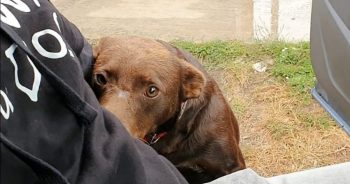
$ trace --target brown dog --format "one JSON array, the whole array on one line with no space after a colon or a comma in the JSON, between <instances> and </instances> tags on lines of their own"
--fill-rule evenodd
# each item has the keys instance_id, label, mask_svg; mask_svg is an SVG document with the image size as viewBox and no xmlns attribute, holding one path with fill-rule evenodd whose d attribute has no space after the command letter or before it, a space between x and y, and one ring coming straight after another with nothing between
<instances>
[{"instance_id":1,"label":"brown dog","mask_svg":"<svg viewBox=\"0 0 350 184\"><path fill-rule=\"evenodd\" d=\"M139 139L145 139L159 153L165 156L174 164L190 183L200 183L207 182L235 171L245 168L245 163L239 145L239 130L237 122L228 104L225 100L215 81L210 77L196 59L187 52L174 47L164 42L136 37L119 37L115 38L101 38L99 45L94 48L94 56L96 60L93 73L93 86L102 106L109 110L119 118L130 134Z\"/></svg>"}]
</instances>

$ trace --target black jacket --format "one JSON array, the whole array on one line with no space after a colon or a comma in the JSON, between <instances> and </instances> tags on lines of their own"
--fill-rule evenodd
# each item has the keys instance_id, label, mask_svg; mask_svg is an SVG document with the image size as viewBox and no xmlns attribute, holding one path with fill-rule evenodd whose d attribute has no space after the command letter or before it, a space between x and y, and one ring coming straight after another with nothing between
<instances>
[{"instance_id":1,"label":"black jacket","mask_svg":"<svg viewBox=\"0 0 350 184\"><path fill-rule=\"evenodd\" d=\"M1 0L1 61L1 84L0 88L1 108L1 184L34 183L89 183L93 184L106 183L138 183L142 184L149 183L161 184L166 183L187 183L170 162L158 154L148 146L130 136L115 117L100 106L92 90L86 81L90 78L93 60L91 47L82 36L78 29L61 15L50 2L44 0L10 1Z\"/></svg>"}]
</instances>

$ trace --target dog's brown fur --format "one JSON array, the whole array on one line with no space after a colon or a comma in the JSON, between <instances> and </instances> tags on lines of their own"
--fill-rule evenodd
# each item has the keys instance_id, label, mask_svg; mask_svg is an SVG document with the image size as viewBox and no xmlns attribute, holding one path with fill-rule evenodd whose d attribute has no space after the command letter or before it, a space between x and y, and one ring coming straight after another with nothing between
<instances>
[{"instance_id":1,"label":"dog's brown fur","mask_svg":"<svg viewBox=\"0 0 350 184\"><path fill-rule=\"evenodd\" d=\"M102 106L108 109L118 117L131 135L137 138L143 138L151 133L167 131L167 135L162 138L152 146L155 150L169 159L180 171L190 183L200 183L207 182L229 173L245 168L245 163L239 145L239 129L236 119L216 83L206 72L196 59L187 52L174 47L165 42L136 37L117 37L115 38L103 38L94 50L94 56L96 60L93 73L93 86ZM154 89L158 89L158 94L149 98L146 90Z\"/></svg>"}]
</instances>

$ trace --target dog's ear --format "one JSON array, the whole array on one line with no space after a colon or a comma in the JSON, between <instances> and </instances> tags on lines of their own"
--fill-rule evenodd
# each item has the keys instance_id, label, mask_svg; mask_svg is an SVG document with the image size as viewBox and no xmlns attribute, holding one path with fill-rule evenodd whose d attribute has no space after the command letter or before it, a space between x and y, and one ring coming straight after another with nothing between
<instances>
[{"instance_id":1,"label":"dog's ear","mask_svg":"<svg viewBox=\"0 0 350 184\"><path fill-rule=\"evenodd\" d=\"M202 72L197 69L193 66L185 61L182 60L181 62L182 68L182 89L184 101L191 98L195 98L199 97L202 92L205 85L205 78Z\"/></svg>"},{"instance_id":2,"label":"dog's ear","mask_svg":"<svg viewBox=\"0 0 350 184\"><path fill-rule=\"evenodd\" d=\"M160 40L155 40L160 43L168 50L172 53L175 54L178 58L186 60L186 59L182 50L179 49L164 41Z\"/></svg>"},{"instance_id":3,"label":"dog's ear","mask_svg":"<svg viewBox=\"0 0 350 184\"><path fill-rule=\"evenodd\" d=\"M172 53L176 55L181 61L182 71L182 88L184 101L191 98L195 98L199 97L205 85L205 78L203 73L198 69L192 65L186 60L189 58L190 60L192 56L188 57L190 54L180 49L175 47L168 43L161 40L156 40L160 43L168 50Z\"/></svg>"}]
</instances>

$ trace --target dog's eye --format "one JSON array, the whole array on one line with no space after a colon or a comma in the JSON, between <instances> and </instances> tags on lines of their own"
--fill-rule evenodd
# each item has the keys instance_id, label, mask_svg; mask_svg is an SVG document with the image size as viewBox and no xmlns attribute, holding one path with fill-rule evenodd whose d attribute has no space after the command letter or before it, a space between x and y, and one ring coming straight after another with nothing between
<instances>
[{"instance_id":1,"label":"dog's eye","mask_svg":"<svg viewBox=\"0 0 350 184\"><path fill-rule=\"evenodd\" d=\"M96 74L95 79L96 79L96 83L101 86L105 85L107 82L107 80L104 74Z\"/></svg>"},{"instance_id":2,"label":"dog's eye","mask_svg":"<svg viewBox=\"0 0 350 184\"><path fill-rule=\"evenodd\" d=\"M157 96L159 92L159 90L156 86L152 85L147 88L146 93L145 95L150 98L153 98Z\"/></svg>"}]
</instances>

